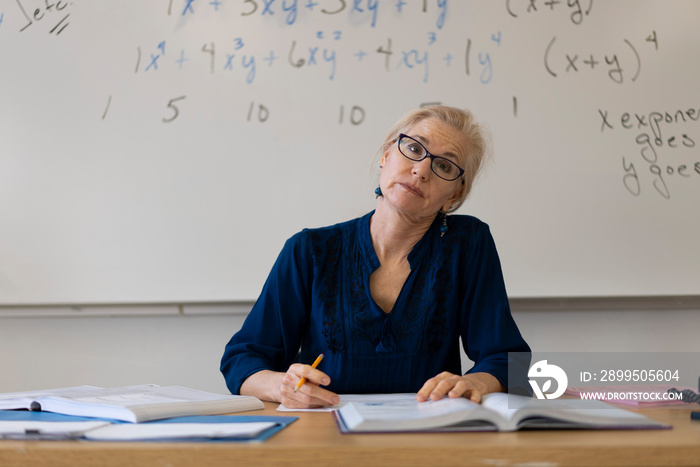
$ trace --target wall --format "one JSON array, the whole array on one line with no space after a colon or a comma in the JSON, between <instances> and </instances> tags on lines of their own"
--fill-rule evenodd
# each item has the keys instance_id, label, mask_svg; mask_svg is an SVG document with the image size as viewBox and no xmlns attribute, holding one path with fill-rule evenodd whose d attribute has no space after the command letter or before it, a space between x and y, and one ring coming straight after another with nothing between
<instances>
[{"instance_id":1,"label":"wall","mask_svg":"<svg viewBox=\"0 0 700 467\"><path fill-rule=\"evenodd\" d=\"M56 318L46 317L0 318L0 392L18 391L86 384L109 386L146 383L183 385L214 392L227 392L218 367L223 348L230 337L240 326L245 316L242 308L238 314L146 317L94 317ZM515 318L523 334L535 352L574 352L599 351L622 352L698 352L697 337L700 333L700 308L680 309L676 307L640 310L624 309L590 309L537 311L528 306L527 310L514 311ZM697 380L700 370L691 380Z\"/></svg>"}]
</instances>

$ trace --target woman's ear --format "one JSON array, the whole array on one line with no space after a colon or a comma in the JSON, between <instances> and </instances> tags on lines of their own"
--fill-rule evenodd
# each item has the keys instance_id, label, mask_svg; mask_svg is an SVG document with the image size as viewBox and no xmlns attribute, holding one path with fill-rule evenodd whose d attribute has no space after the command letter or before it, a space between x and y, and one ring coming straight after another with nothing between
<instances>
[{"instance_id":1,"label":"woman's ear","mask_svg":"<svg viewBox=\"0 0 700 467\"><path fill-rule=\"evenodd\" d=\"M382 155L380 162L380 168L385 165L389 155L390 149L394 142L393 140L385 145L385 148Z\"/></svg>"},{"instance_id":2,"label":"woman's ear","mask_svg":"<svg viewBox=\"0 0 700 467\"><path fill-rule=\"evenodd\" d=\"M462 183L460 183L458 188L455 192L449 199L447 204L447 208L443 207L443 211L446 212L461 198L465 189L464 179L463 181L462 179Z\"/></svg>"}]
</instances>

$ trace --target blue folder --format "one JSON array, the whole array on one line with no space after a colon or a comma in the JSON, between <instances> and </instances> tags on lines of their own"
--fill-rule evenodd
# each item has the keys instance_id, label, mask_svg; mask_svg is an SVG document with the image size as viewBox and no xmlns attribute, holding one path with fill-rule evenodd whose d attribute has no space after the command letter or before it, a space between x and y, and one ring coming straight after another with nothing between
<instances>
[{"instance_id":1,"label":"blue folder","mask_svg":"<svg viewBox=\"0 0 700 467\"><path fill-rule=\"evenodd\" d=\"M146 422L143 424L154 423L239 423L262 422L272 422L276 425L264 431L254 438L244 439L193 439L161 440L155 441L200 442L263 442L298 419L296 416L270 416L262 415L258 416L240 415L206 415L204 416L192 416L178 417ZM15 420L22 421L65 422L90 421L107 421L113 423L128 423L115 420L99 418L72 416L48 412L17 410L0 410L0 420L9 421Z\"/></svg>"}]
</instances>

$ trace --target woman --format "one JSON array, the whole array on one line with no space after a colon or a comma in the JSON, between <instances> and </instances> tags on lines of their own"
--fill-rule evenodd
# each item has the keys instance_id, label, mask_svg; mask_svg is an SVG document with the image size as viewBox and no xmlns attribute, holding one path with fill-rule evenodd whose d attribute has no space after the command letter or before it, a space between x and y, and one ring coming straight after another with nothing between
<instances>
[{"instance_id":1,"label":"woman","mask_svg":"<svg viewBox=\"0 0 700 467\"><path fill-rule=\"evenodd\" d=\"M338 394L416 392L418 401L447 397L466 397L476 402L487 393L506 390L508 382L508 352L530 352L510 314L499 259L488 226L472 216L446 216L462 205L480 168L487 147L481 130L469 112L439 105L414 111L395 124L382 147L376 210L360 218L325 228L304 230L287 240L256 303L244 324L227 345L220 367L231 392L252 395L264 400L279 402L292 409L338 404ZM475 364L465 375L461 374L459 340L461 336L465 352ZM326 356L318 369L309 365L321 352ZM295 387L303 377L307 381L295 392Z\"/></svg>"}]
</instances>

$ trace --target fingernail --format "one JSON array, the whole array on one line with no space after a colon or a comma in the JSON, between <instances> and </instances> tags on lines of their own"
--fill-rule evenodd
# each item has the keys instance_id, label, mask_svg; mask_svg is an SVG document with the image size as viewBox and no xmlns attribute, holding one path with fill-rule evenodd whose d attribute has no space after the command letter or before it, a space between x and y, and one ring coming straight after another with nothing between
<instances>
[{"instance_id":1,"label":"fingernail","mask_svg":"<svg viewBox=\"0 0 700 467\"><path fill-rule=\"evenodd\" d=\"M329 378L322 378L322 384L327 385L331 382L330 381Z\"/></svg>"},{"instance_id":2,"label":"fingernail","mask_svg":"<svg viewBox=\"0 0 700 467\"><path fill-rule=\"evenodd\" d=\"M333 396L331 400L332 404L336 405L336 404L340 403L340 398L337 396Z\"/></svg>"}]
</instances>

